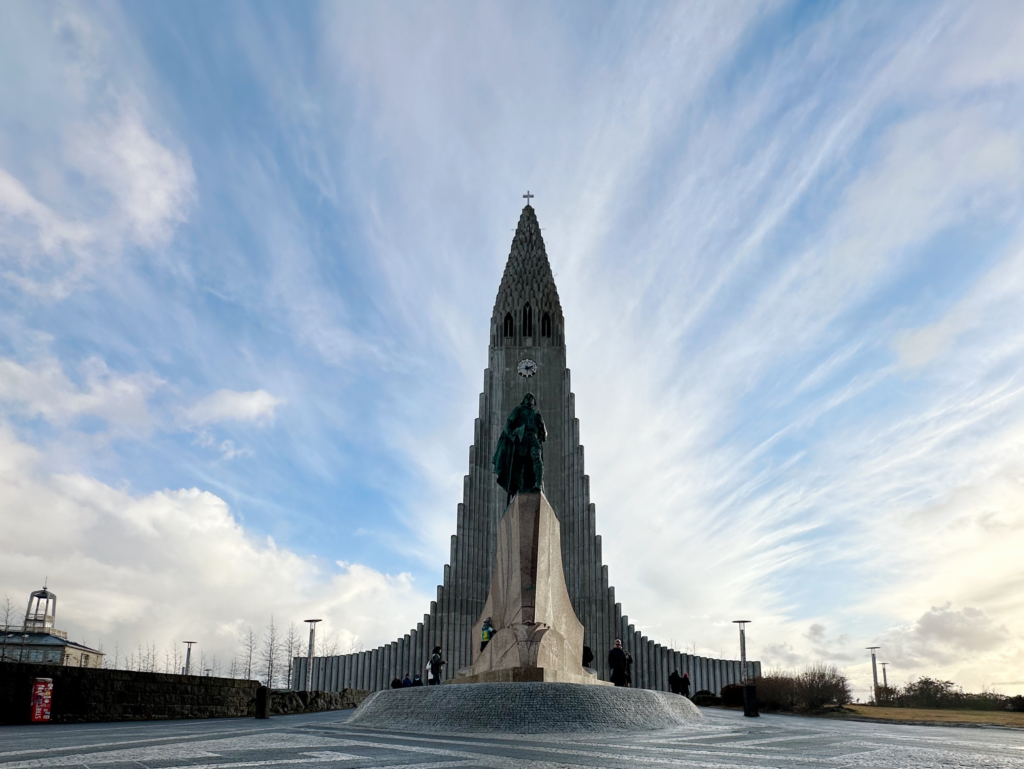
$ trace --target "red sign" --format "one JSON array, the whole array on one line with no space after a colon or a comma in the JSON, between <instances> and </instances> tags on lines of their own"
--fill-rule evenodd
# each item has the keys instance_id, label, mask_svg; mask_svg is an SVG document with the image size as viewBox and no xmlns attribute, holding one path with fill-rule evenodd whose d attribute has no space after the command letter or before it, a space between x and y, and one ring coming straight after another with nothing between
<instances>
[{"instance_id":1,"label":"red sign","mask_svg":"<svg viewBox=\"0 0 1024 769\"><path fill-rule=\"evenodd\" d=\"M44 678L33 678L31 704L31 721L34 723L49 722L51 717L51 707L53 684L52 679Z\"/></svg>"}]
</instances>

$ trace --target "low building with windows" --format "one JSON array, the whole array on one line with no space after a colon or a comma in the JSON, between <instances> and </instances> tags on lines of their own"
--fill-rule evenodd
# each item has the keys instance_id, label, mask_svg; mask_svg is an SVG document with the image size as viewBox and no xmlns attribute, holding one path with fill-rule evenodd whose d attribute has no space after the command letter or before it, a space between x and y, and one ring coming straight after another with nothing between
<instances>
[{"instance_id":1,"label":"low building with windows","mask_svg":"<svg viewBox=\"0 0 1024 769\"><path fill-rule=\"evenodd\" d=\"M102 668L103 652L73 641L68 640L66 631L55 629L56 596L45 587L31 593L23 624L4 626L0 632L0 661L51 664L81 667Z\"/></svg>"}]
</instances>

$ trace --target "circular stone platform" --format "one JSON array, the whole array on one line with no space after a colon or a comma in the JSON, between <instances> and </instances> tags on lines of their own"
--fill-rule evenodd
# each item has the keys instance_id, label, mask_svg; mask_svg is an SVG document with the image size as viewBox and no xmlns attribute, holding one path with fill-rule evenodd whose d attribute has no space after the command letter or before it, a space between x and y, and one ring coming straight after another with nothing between
<instances>
[{"instance_id":1,"label":"circular stone platform","mask_svg":"<svg viewBox=\"0 0 1024 769\"><path fill-rule=\"evenodd\" d=\"M505 732L523 734L555 732L642 731L700 724L704 719L698 708L681 695L647 690L550 682L546 683L489 683L416 687L376 692L364 701L347 721L347 725L392 731L427 732Z\"/></svg>"}]
</instances>

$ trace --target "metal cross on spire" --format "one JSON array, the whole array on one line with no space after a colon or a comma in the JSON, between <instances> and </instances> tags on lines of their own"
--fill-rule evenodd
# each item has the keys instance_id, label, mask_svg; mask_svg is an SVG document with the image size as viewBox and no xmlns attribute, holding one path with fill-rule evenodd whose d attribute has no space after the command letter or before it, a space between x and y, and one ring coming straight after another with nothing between
<instances>
[{"instance_id":1,"label":"metal cross on spire","mask_svg":"<svg viewBox=\"0 0 1024 769\"><path fill-rule=\"evenodd\" d=\"M532 194L531 194L529 190L523 196L527 201L527 205L530 205L530 199L536 196Z\"/></svg>"}]
</instances>

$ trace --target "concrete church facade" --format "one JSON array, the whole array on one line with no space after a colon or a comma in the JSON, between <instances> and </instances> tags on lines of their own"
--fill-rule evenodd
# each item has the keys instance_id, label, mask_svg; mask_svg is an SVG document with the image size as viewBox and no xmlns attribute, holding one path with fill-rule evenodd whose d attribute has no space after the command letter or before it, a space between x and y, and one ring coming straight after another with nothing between
<instances>
[{"instance_id":1,"label":"concrete church facade","mask_svg":"<svg viewBox=\"0 0 1024 769\"><path fill-rule=\"evenodd\" d=\"M544 447L544 491L560 522L563 566L566 584L576 615L584 627L584 643L594 651L594 666L603 680L608 680L607 655L616 637L633 656L633 686L668 691L668 675L674 670L689 672L694 692L705 688L717 693L723 685L740 682L739 661L702 658L665 647L636 630L618 604L601 551L601 537L596 532L596 511L590 493L566 360L564 317L535 211L528 202L521 214L492 313L489 352L464 488L443 581L422 622L396 641L369 651L313 659L312 689L334 691L349 687L372 690L385 689L394 677L423 672L432 648L439 644L448 663L447 678L472 664L472 629L482 610L490 587L498 525L506 506L506 493L496 484L491 458L509 412L531 391L549 432ZM305 688L307 659L297 658L294 665L293 688ZM749 675L759 675L760 664L748 662Z\"/></svg>"}]
</instances>

